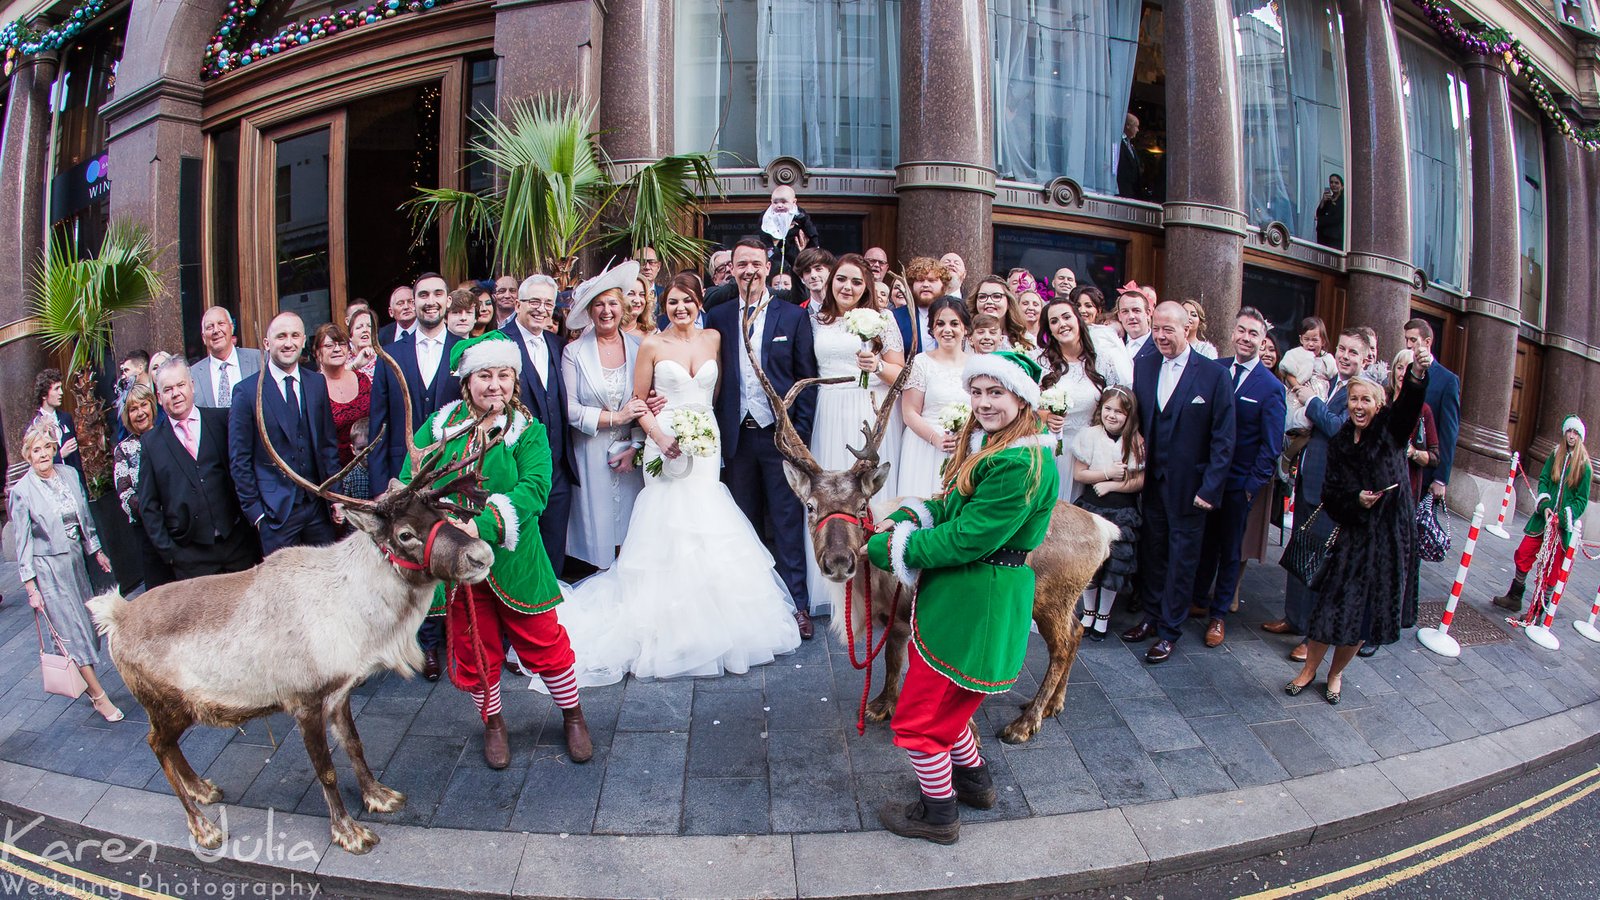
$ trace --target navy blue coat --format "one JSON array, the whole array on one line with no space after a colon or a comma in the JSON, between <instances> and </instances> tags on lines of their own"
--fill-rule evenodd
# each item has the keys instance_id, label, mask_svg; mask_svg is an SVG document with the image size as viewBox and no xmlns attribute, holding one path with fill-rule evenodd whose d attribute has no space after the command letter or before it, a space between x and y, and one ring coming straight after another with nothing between
<instances>
[{"instance_id":1,"label":"navy blue coat","mask_svg":"<svg viewBox=\"0 0 1600 900\"><path fill-rule=\"evenodd\" d=\"M1158 380L1164 357L1158 353L1143 355L1135 363L1134 389L1140 407L1141 425L1148 449L1145 491L1162 490L1164 503L1172 514L1202 513L1193 503L1197 497L1215 507L1219 505L1232 462L1235 439L1235 406L1231 381L1225 367L1190 350L1188 360L1164 410L1157 409Z\"/></svg>"},{"instance_id":2,"label":"navy blue coat","mask_svg":"<svg viewBox=\"0 0 1600 900\"><path fill-rule=\"evenodd\" d=\"M1258 363L1234 391L1236 437L1227 487L1230 491L1244 491L1252 496L1274 476L1277 460L1283 449L1286 420L1286 388L1265 366ZM1223 363L1231 384L1232 360Z\"/></svg>"},{"instance_id":3,"label":"navy blue coat","mask_svg":"<svg viewBox=\"0 0 1600 900\"><path fill-rule=\"evenodd\" d=\"M545 426L553 460L560 461L558 474L564 474L568 482L575 485L580 484L574 447L569 433L564 380L561 361L565 342L553 332L545 332L544 337L547 360L547 382L541 384L516 319L513 318L500 330L518 346L522 356L519 391L522 402L536 418Z\"/></svg>"},{"instance_id":4,"label":"navy blue coat","mask_svg":"<svg viewBox=\"0 0 1600 900\"><path fill-rule=\"evenodd\" d=\"M380 360L375 368L372 382L369 433L376 439L383 427L382 444L368 456L372 492L375 496L387 489L390 479L398 477L405 461L404 404L399 385L389 367ZM396 362L403 373L411 397L413 410L413 427L419 428L427 417L451 401L460 399L459 380L450 373L449 358L451 349L461 338L446 332L440 363L430 387L424 388L417 358L415 341L410 338L384 345L384 349Z\"/></svg>"},{"instance_id":5,"label":"navy blue coat","mask_svg":"<svg viewBox=\"0 0 1600 900\"><path fill-rule=\"evenodd\" d=\"M288 518L297 496L304 492L276 466L260 442L255 416L257 381L266 374L270 382L262 390L263 415L274 450L302 476L319 484L340 471L336 433L325 378L319 373L301 367L296 373L304 401L299 422L291 420L286 402L275 380L263 371L242 380L232 392L228 431L229 466L242 511L252 524L265 517L268 522L281 523Z\"/></svg>"},{"instance_id":6,"label":"navy blue coat","mask_svg":"<svg viewBox=\"0 0 1600 900\"><path fill-rule=\"evenodd\" d=\"M1422 482L1424 489L1434 481L1448 484L1451 474L1460 425L1460 378L1437 361L1430 366L1425 402L1432 409L1440 445L1439 461L1437 466L1424 470Z\"/></svg>"},{"instance_id":7,"label":"navy blue coat","mask_svg":"<svg viewBox=\"0 0 1600 900\"><path fill-rule=\"evenodd\" d=\"M1347 386L1341 385L1326 401L1313 397L1306 407L1306 416L1311 425L1309 440L1299 463L1300 495L1306 502L1316 505L1322 503L1322 488L1326 472L1329 442L1335 437L1348 419L1348 399ZM1310 509L1306 511L1297 515L1310 515Z\"/></svg>"},{"instance_id":8,"label":"navy blue coat","mask_svg":"<svg viewBox=\"0 0 1600 900\"><path fill-rule=\"evenodd\" d=\"M818 376L810 316L797 305L775 298L767 305L763 331L757 350L769 382L782 398L797 381ZM724 458L732 457L737 449L741 433L741 373L748 362L743 342L741 317L742 303L732 302L717 306L707 313L707 327L719 332L721 339L719 362L720 386L715 402L715 412L721 433ZM816 407L816 390L805 390L795 401L789 413L791 421L802 440L809 441Z\"/></svg>"}]
</instances>

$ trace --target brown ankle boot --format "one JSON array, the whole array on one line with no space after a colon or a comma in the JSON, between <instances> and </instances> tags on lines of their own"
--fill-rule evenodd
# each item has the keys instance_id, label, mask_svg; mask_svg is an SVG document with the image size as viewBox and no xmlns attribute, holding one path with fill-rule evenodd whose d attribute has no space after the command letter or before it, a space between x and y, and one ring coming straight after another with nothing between
<instances>
[{"instance_id":1,"label":"brown ankle boot","mask_svg":"<svg viewBox=\"0 0 1600 900\"><path fill-rule=\"evenodd\" d=\"M484 755L487 765L492 769L505 769L510 763L510 754L507 729L502 715L497 713L487 717L484 734Z\"/></svg>"},{"instance_id":2,"label":"brown ankle boot","mask_svg":"<svg viewBox=\"0 0 1600 900\"><path fill-rule=\"evenodd\" d=\"M593 757L593 751L591 739L581 706L562 710L564 733L570 757L574 763L586 763Z\"/></svg>"}]
</instances>

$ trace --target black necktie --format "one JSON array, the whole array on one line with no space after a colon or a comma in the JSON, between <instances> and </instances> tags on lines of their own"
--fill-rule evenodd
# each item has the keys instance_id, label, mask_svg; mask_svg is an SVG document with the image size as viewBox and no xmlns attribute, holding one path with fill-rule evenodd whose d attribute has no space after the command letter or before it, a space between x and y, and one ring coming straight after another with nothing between
<instances>
[{"instance_id":1,"label":"black necktie","mask_svg":"<svg viewBox=\"0 0 1600 900\"><path fill-rule=\"evenodd\" d=\"M1245 371L1243 364L1236 361L1233 367L1233 385L1236 392Z\"/></svg>"},{"instance_id":2,"label":"black necktie","mask_svg":"<svg viewBox=\"0 0 1600 900\"><path fill-rule=\"evenodd\" d=\"M289 413L289 417L297 434L298 433L300 420L300 408L295 387L295 376L286 376L284 380L284 398Z\"/></svg>"}]
</instances>

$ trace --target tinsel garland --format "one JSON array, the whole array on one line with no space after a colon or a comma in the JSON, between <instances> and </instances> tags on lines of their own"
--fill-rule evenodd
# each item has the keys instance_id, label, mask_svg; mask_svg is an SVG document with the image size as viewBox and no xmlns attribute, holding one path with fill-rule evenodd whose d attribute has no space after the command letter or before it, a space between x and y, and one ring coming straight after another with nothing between
<instances>
[{"instance_id":1,"label":"tinsel garland","mask_svg":"<svg viewBox=\"0 0 1600 900\"><path fill-rule=\"evenodd\" d=\"M41 52L59 50L78 35L86 25L100 15L106 7L108 0L86 0L71 11L63 22L47 29L40 30L31 25L25 26L20 20L9 23L0 29L0 50L4 51L7 75L19 56L31 56Z\"/></svg>"},{"instance_id":2,"label":"tinsel garland","mask_svg":"<svg viewBox=\"0 0 1600 900\"><path fill-rule=\"evenodd\" d=\"M243 45L247 24L265 0L231 0L228 9L204 51L201 74L202 79L215 78L241 67L303 45L365 25L374 24L402 14L421 12L445 5L452 0L386 0L358 9L343 9L302 22L286 25L275 35Z\"/></svg>"},{"instance_id":3,"label":"tinsel garland","mask_svg":"<svg viewBox=\"0 0 1600 900\"><path fill-rule=\"evenodd\" d=\"M1482 56L1500 56L1512 74L1519 75L1526 83L1528 91L1540 109L1562 135L1584 150L1600 150L1600 126L1585 128L1576 124L1560 107L1547 77L1521 42L1499 26L1477 25L1462 27L1446 4L1434 0L1411 0L1435 31L1461 52Z\"/></svg>"}]
</instances>

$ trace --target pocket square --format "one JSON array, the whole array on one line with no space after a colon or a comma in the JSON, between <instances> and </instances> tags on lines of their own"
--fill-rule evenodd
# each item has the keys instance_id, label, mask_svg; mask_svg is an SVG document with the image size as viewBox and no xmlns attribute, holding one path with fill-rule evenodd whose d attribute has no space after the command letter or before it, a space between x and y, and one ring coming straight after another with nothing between
<instances>
[{"instance_id":1,"label":"pocket square","mask_svg":"<svg viewBox=\"0 0 1600 900\"><path fill-rule=\"evenodd\" d=\"M1191 400L1191 404L1205 404L1206 400L1202 397L1197 395Z\"/></svg>"},{"instance_id":2,"label":"pocket square","mask_svg":"<svg viewBox=\"0 0 1600 900\"><path fill-rule=\"evenodd\" d=\"M772 343L788 342L790 338L786 335L776 335L773 339Z\"/></svg>"},{"instance_id":3,"label":"pocket square","mask_svg":"<svg viewBox=\"0 0 1600 900\"><path fill-rule=\"evenodd\" d=\"M1242 402L1251 403L1258 403L1259 401L1253 398L1247 397L1241 397L1237 398Z\"/></svg>"}]
</instances>

